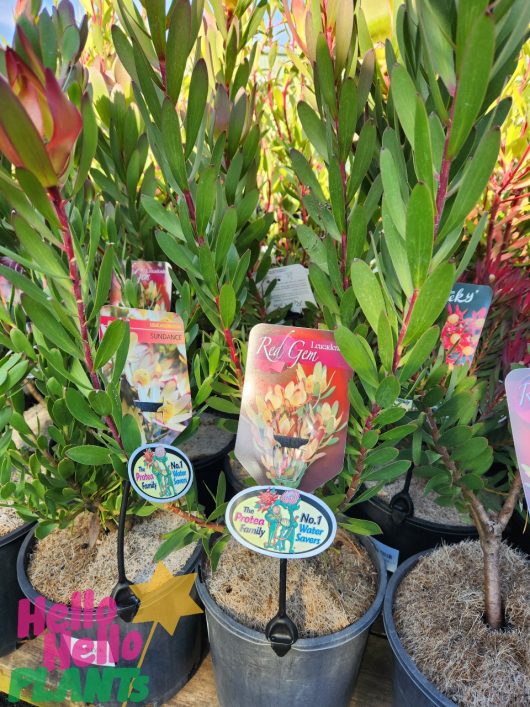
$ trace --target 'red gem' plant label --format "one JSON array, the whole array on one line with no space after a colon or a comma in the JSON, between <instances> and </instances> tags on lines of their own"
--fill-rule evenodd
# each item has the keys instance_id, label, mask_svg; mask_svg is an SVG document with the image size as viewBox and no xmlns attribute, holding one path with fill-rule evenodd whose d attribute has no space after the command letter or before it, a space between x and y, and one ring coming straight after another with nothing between
<instances>
[{"instance_id":1,"label":"'red gem' plant label","mask_svg":"<svg viewBox=\"0 0 530 707\"><path fill-rule=\"evenodd\" d=\"M129 321L130 331L130 343L121 383L121 397L124 411L137 416L139 410L145 422L144 429L146 436L153 438L157 429L166 428L180 434L190 421L192 416L192 405L186 353L184 326L180 315L170 312L106 306L101 309L100 324L100 337L102 338L108 325L117 318ZM148 436L146 428L149 424L152 428Z\"/></svg>"},{"instance_id":2,"label":"'red gem' plant label","mask_svg":"<svg viewBox=\"0 0 530 707\"><path fill-rule=\"evenodd\" d=\"M259 486L243 490L229 502L225 515L225 521L230 533L239 543L252 550L261 554L280 559L301 559L317 555L329 547L335 538L337 528L335 517L328 507L321 499L298 490L272 486Z\"/></svg>"},{"instance_id":3,"label":"'red gem' plant label","mask_svg":"<svg viewBox=\"0 0 530 707\"><path fill-rule=\"evenodd\" d=\"M174 501L185 495L191 488L193 481L193 474L191 462L181 450L171 446L154 443L145 445L136 449L131 456L128 463L128 472L132 487L142 498L155 503L166 503Z\"/></svg>"},{"instance_id":4,"label":"'red gem' plant label","mask_svg":"<svg viewBox=\"0 0 530 707\"><path fill-rule=\"evenodd\" d=\"M528 507L530 508L530 368L521 368L510 371L505 380L505 385L512 433L517 460Z\"/></svg>"},{"instance_id":5,"label":"'red gem' plant label","mask_svg":"<svg viewBox=\"0 0 530 707\"><path fill-rule=\"evenodd\" d=\"M252 329L249 338L245 378L235 451L236 456L251 476L260 484L275 484L310 492L338 475L343 468L349 410L348 385L352 371L342 356L331 331L263 324L259 324Z\"/></svg>"},{"instance_id":6,"label":"'red gem' plant label","mask_svg":"<svg viewBox=\"0 0 530 707\"><path fill-rule=\"evenodd\" d=\"M462 283L456 283L451 292L447 305L447 318L441 333L441 340L446 353L446 363L453 367L472 363L479 341L492 298L492 290L490 286Z\"/></svg>"}]
</instances>

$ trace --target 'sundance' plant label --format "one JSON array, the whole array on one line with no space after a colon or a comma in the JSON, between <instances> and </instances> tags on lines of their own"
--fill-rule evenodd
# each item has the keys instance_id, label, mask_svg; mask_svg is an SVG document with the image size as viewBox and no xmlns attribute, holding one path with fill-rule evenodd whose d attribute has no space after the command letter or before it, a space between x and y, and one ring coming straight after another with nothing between
<instances>
[{"instance_id":1,"label":"'sundance' plant label","mask_svg":"<svg viewBox=\"0 0 530 707\"><path fill-rule=\"evenodd\" d=\"M135 491L146 500L156 503L166 503L174 501L185 495L191 488L193 481L192 463L182 451L175 447L155 443L145 445L136 449L131 456L128 463L128 470L131 484Z\"/></svg>"},{"instance_id":2,"label":"'sundance' plant label","mask_svg":"<svg viewBox=\"0 0 530 707\"><path fill-rule=\"evenodd\" d=\"M511 371L507 376L505 382L507 400L514 445L526 500L530 509L530 368L519 368Z\"/></svg>"},{"instance_id":3,"label":"'sundance' plant label","mask_svg":"<svg viewBox=\"0 0 530 707\"><path fill-rule=\"evenodd\" d=\"M446 361L451 367L460 366L471 363L475 354L492 298L492 290L490 286L465 283L455 283L448 300L447 307L447 318L441 334L442 343L446 352Z\"/></svg>"},{"instance_id":4,"label":"'sundance' plant label","mask_svg":"<svg viewBox=\"0 0 530 707\"><path fill-rule=\"evenodd\" d=\"M310 492L339 474L343 467L349 409L348 384L352 371L342 356L331 331L263 324L252 328L249 338L246 371L235 451L236 457L252 477L260 484L276 484Z\"/></svg>"},{"instance_id":5,"label":"'sundance' plant label","mask_svg":"<svg viewBox=\"0 0 530 707\"><path fill-rule=\"evenodd\" d=\"M274 558L301 559L317 555L329 547L335 538L337 528L335 518L327 505L317 497L298 490L276 486L259 486L243 490L234 497L228 505L225 516L226 524L232 536L241 544L254 551Z\"/></svg>"}]
</instances>

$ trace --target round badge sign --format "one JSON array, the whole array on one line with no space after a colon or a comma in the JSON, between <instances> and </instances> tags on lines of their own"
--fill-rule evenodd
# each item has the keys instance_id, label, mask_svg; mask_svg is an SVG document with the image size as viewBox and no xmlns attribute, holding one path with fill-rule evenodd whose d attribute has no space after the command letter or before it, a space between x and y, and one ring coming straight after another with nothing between
<instances>
[{"instance_id":1,"label":"round badge sign","mask_svg":"<svg viewBox=\"0 0 530 707\"><path fill-rule=\"evenodd\" d=\"M337 527L335 517L325 503L313 495L299 490L277 486L259 486L243 490L234 497L228 505L225 516L226 524L233 537L244 546L258 553L281 559L301 559L317 555L329 547L335 538Z\"/></svg>"},{"instance_id":2,"label":"round badge sign","mask_svg":"<svg viewBox=\"0 0 530 707\"><path fill-rule=\"evenodd\" d=\"M191 462L181 450L171 446L160 444L147 444L135 450L129 459L128 468L129 476L132 486L136 492L146 500L156 503L165 503L177 500L188 492L193 482L193 472Z\"/></svg>"}]
</instances>

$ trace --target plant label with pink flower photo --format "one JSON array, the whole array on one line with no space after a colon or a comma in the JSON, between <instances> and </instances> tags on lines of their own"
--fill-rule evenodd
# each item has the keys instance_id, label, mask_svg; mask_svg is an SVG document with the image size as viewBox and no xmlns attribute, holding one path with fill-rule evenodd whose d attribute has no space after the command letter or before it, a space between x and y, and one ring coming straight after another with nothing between
<instances>
[{"instance_id":1,"label":"plant label with pink flower photo","mask_svg":"<svg viewBox=\"0 0 530 707\"><path fill-rule=\"evenodd\" d=\"M259 324L250 331L245 378L235 450L236 457L251 476L260 484L277 484L310 492L334 478L343 468L349 410L348 383L353 372L342 356L331 331L264 324Z\"/></svg>"},{"instance_id":2,"label":"plant label with pink flower photo","mask_svg":"<svg viewBox=\"0 0 530 707\"><path fill-rule=\"evenodd\" d=\"M169 311L171 307L172 282L170 275L170 263L159 261L151 261L137 260L131 262L131 279L133 284L140 285L140 289L138 301L138 307L158 311ZM112 306L123 306L123 298L122 285L113 273L113 275L109 301Z\"/></svg>"},{"instance_id":3,"label":"plant label with pink flower photo","mask_svg":"<svg viewBox=\"0 0 530 707\"><path fill-rule=\"evenodd\" d=\"M100 337L102 338L107 326L116 319L128 320L130 327L130 341L128 354L122 376L121 386L122 408L137 418L147 437L152 439L157 428L165 428L180 434L191 420L192 404L186 354L184 326L180 315L170 312L104 306L101 311L100 322ZM147 436L146 424L153 428Z\"/></svg>"},{"instance_id":4,"label":"plant label with pink flower photo","mask_svg":"<svg viewBox=\"0 0 530 707\"><path fill-rule=\"evenodd\" d=\"M128 464L128 472L132 487L142 498L155 503L168 503L183 497L190 489L193 482L193 472L191 463L187 456L179 449L171 446L155 443L145 445L136 449L130 457Z\"/></svg>"},{"instance_id":5,"label":"plant label with pink flower photo","mask_svg":"<svg viewBox=\"0 0 530 707\"><path fill-rule=\"evenodd\" d=\"M516 455L528 508L530 508L530 368L513 369L506 377L505 383L508 407L512 433Z\"/></svg>"},{"instance_id":6,"label":"plant label with pink flower photo","mask_svg":"<svg viewBox=\"0 0 530 707\"><path fill-rule=\"evenodd\" d=\"M320 498L298 490L276 486L259 486L243 490L230 501L226 510L225 519L228 530L235 539L244 546L261 554L280 559L301 559L317 555L327 549L333 542L337 529L336 519L327 505Z\"/></svg>"},{"instance_id":7,"label":"plant label with pink flower photo","mask_svg":"<svg viewBox=\"0 0 530 707\"><path fill-rule=\"evenodd\" d=\"M270 295L270 301L266 312L270 312L289 305L291 312L300 313L306 308L306 302L316 303L309 281L308 269L300 264L293 264L291 265L271 268L259 284L260 291L263 295L271 283L275 281L275 285Z\"/></svg>"},{"instance_id":8,"label":"plant label with pink flower photo","mask_svg":"<svg viewBox=\"0 0 530 707\"><path fill-rule=\"evenodd\" d=\"M449 297L447 308L448 315L441 334L442 343L446 354L446 363L453 367L472 363L479 341L492 298L492 290L489 286L464 283L456 283L453 288Z\"/></svg>"}]
</instances>

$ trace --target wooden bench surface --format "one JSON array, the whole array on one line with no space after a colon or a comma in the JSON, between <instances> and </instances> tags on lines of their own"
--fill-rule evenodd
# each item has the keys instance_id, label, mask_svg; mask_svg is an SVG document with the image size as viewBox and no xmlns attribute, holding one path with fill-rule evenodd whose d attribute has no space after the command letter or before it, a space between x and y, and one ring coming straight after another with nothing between
<instances>
[{"instance_id":1,"label":"wooden bench surface","mask_svg":"<svg viewBox=\"0 0 530 707\"><path fill-rule=\"evenodd\" d=\"M390 707L392 703L392 655L386 638L373 634L369 637L355 692L349 707ZM189 683L172 699L165 704L175 707L217 707L218 703L216 695L215 682L210 655L208 655L198 671ZM11 670L18 667L37 667L41 665L42 657L42 640L38 638L26 643L17 650L9 655L0 658L0 692L7 693L9 688ZM31 702L27 693L23 698ZM40 703L38 707L46 707ZM52 703L57 707L57 703Z\"/></svg>"}]
</instances>

